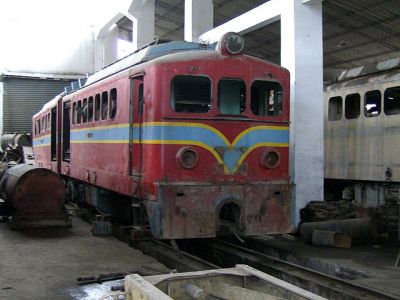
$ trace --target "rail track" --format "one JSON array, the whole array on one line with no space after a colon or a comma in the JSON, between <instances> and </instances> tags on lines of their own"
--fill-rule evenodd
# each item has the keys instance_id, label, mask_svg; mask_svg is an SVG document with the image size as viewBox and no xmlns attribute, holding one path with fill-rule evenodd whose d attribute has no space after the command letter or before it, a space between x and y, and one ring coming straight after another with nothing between
<instances>
[{"instance_id":1,"label":"rail track","mask_svg":"<svg viewBox=\"0 0 400 300\"><path fill-rule=\"evenodd\" d=\"M285 261L259 252L255 250L246 248L226 241L215 239L203 239L201 240L186 240L181 246L182 249L191 254L204 260L222 267L231 267L237 264L247 264L264 272L293 284L318 295L330 299L337 299L348 300L361 299L365 300L374 299L379 299L383 300L390 299L400 299L400 296L391 294L384 291L375 289L347 280L330 275Z\"/></svg>"}]
</instances>

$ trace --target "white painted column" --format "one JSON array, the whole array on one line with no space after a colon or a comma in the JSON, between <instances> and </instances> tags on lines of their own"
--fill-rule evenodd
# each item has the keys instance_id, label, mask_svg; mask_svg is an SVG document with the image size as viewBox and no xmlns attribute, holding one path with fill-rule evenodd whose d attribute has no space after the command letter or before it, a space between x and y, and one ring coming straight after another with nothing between
<instances>
[{"instance_id":1,"label":"white painted column","mask_svg":"<svg viewBox=\"0 0 400 300\"><path fill-rule=\"evenodd\" d=\"M300 0L286 0L281 15L281 65L290 71L291 79L291 134L290 143L291 151L290 155L291 167L290 173L294 184L295 216L295 224L300 221L299 210L312 200L323 200L324 157L323 156L323 63L322 6L321 0L304 1Z\"/></svg>"},{"instance_id":2,"label":"white painted column","mask_svg":"<svg viewBox=\"0 0 400 300\"><path fill-rule=\"evenodd\" d=\"M199 35L213 28L213 0L185 0L185 6L184 29L184 40L190 42L199 42Z\"/></svg>"},{"instance_id":3,"label":"white painted column","mask_svg":"<svg viewBox=\"0 0 400 300\"><path fill-rule=\"evenodd\" d=\"M4 94L4 82L2 81L0 81L0 135L3 134L3 120L4 120L3 116L3 112ZM1 72L0 74L0 78L2 76Z\"/></svg>"},{"instance_id":4,"label":"white painted column","mask_svg":"<svg viewBox=\"0 0 400 300\"><path fill-rule=\"evenodd\" d=\"M145 45L154 40L155 30L155 0L138 0L134 1L129 9L129 13L134 17L133 24L133 43L135 50Z\"/></svg>"}]
</instances>

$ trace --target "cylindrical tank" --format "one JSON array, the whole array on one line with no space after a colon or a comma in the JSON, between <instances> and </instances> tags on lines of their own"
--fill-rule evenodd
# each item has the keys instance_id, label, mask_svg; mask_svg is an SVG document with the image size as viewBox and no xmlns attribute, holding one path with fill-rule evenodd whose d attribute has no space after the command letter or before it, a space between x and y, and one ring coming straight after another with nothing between
<instances>
[{"instance_id":1,"label":"cylindrical tank","mask_svg":"<svg viewBox=\"0 0 400 300\"><path fill-rule=\"evenodd\" d=\"M5 172L0 181L0 187L3 198L8 206L15 210L21 217L32 218L51 218L59 215L64 204L65 190L64 184L59 175L48 169L25 164L21 164L10 168Z\"/></svg>"}]
</instances>

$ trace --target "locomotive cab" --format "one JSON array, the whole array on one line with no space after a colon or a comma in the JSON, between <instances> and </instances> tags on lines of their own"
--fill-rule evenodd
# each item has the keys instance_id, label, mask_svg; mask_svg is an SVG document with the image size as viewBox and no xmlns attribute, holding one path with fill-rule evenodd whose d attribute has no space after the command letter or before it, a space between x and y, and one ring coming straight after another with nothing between
<instances>
[{"instance_id":1,"label":"locomotive cab","mask_svg":"<svg viewBox=\"0 0 400 300\"><path fill-rule=\"evenodd\" d=\"M288 157L289 79L288 72L282 68L242 54L243 44L240 36L231 33L224 36L218 47L219 51L205 51L170 54L154 61L154 65L146 71L144 78L144 101L139 145L142 156L145 205L149 218L153 235L160 238L214 237L217 231L237 232L246 235L285 232L291 231L290 206L290 188L288 180Z\"/></svg>"}]
</instances>

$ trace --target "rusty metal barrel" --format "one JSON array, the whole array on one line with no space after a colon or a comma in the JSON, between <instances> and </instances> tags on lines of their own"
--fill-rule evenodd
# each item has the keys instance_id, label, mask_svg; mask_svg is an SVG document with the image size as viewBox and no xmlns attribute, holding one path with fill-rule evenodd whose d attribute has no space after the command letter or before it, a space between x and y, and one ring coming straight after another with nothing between
<instances>
[{"instance_id":1,"label":"rusty metal barrel","mask_svg":"<svg viewBox=\"0 0 400 300\"><path fill-rule=\"evenodd\" d=\"M64 203L65 191L65 187L63 182L59 175L48 169L25 164L21 164L10 168L5 172L0 181L0 187L3 198L8 206L10 206L19 216L27 218L41 218L50 219L59 215L62 210Z\"/></svg>"}]
</instances>

